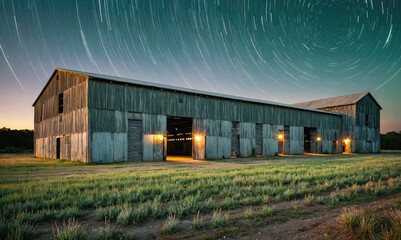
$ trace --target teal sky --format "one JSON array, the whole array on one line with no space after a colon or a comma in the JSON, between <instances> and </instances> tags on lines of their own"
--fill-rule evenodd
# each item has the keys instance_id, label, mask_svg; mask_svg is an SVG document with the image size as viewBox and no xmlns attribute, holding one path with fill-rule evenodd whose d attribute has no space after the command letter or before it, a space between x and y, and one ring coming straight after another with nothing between
<instances>
[{"instance_id":1,"label":"teal sky","mask_svg":"<svg viewBox=\"0 0 401 240\"><path fill-rule=\"evenodd\" d=\"M401 130L401 2L396 0L286 0L212 1L150 0L126 1L98 0L87 1L61 0L57 1L47 0L40 1L26 0L0 0L0 127L23 128L33 129L33 109L31 105L56 67L106 74L209 91L286 103L292 103L359 92L370 91L383 108L381 120L381 132Z\"/></svg>"}]
</instances>

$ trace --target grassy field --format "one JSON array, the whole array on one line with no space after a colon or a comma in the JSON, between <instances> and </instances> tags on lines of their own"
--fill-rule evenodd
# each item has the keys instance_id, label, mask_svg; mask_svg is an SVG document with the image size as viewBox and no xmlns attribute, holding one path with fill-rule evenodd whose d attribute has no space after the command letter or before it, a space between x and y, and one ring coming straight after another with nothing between
<instances>
[{"instance_id":1,"label":"grassy field","mask_svg":"<svg viewBox=\"0 0 401 240\"><path fill-rule=\"evenodd\" d=\"M352 205L375 201L391 197L398 198L401 191L401 153L393 152L386 152L381 154L361 155L312 155L293 157L276 157L264 159L236 159L220 161L133 163L102 165L87 165L75 162L33 158L29 155L0 155L0 239L141 239L164 238L168 239L187 238L213 239L225 236L232 238L240 238L251 237L253 233L268 231L269 226L281 224L284 231L286 222L318 215L320 211L340 210ZM354 222L347 220L350 214L362 216L361 211L342 210L338 222L338 229L331 235L341 238L345 236L359 238L360 226L370 225L360 217ZM379 225L378 221L369 222L373 229L371 235L378 239L399 239L401 231L400 226L391 221L396 218L401 205L395 204L393 212L389 213L388 224L382 225L381 230L375 230ZM298 233L308 232L308 227L297 227Z\"/></svg>"}]
</instances>

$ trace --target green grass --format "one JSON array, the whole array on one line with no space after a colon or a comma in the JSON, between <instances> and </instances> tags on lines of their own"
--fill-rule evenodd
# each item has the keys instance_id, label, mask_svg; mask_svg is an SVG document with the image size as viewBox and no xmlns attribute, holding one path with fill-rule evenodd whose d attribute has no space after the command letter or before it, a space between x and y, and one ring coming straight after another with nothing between
<instances>
[{"instance_id":1,"label":"green grass","mask_svg":"<svg viewBox=\"0 0 401 240\"><path fill-rule=\"evenodd\" d=\"M53 230L53 234L51 238L53 240L79 240L84 239L85 231L85 229L81 227L75 219L69 219L67 225L64 221L62 229L61 227L60 227L56 224Z\"/></svg>"},{"instance_id":2,"label":"green grass","mask_svg":"<svg viewBox=\"0 0 401 240\"><path fill-rule=\"evenodd\" d=\"M130 240L134 239L134 236L133 235L125 234L120 231L115 230L110 227L110 223L107 221L105 221L105 225L104 227L102 226L94 230L91 239L96 240L112 240L116 239L125 240Z\"/></svg>"},{"instance_id":3,"label":"green grass","mask_svg":"<svg viewBox=\"0 0 401 240\"><path fill-rule=\"evenodd\" d=\"M224 227L228 225L229 219L229 215L228 213L223 215L221 209L217 210L215 210L212 217L211 222L214 228Z\"/></svg>"},{"instance_id":4,"label":"green grass","mask_svg":"<svg viewBox=\"0 0 401 240\"><path fill-rule=\"evenodd\" d=\"M172 233L176 231L177 230L177 226L179 222L179 218L175 216L169 216L165 222L163 224L161 229L161 233L166 234Z\"/></svg>"},{"instance_id":5,"label":"green grass","mask_svg":"<svg viewBox=\"0 0 401 240\"><path fill-rule=\"evenodd\" d=\"M158 219L166 220L170 215L178 219L200 213L212 214L215 209L229 210L247 206L263 205L272 202L292 201L291 210L296 212L300 206L315 204L325 204L329 207L337 207L350 203L361 202L378 198L401 191L401 155L380 154L362 155L355 154L345 157L330 156L314 157L310 160L294 161L281 161L255 160L256 166L245 163L241 166L213 168L214 162L210 162L203 167L167 163L147 164L131 164L89 165L67 161L34 159L30 162L26 159L12 161L6 160L0 164L0 218L21 224L35 225L37 223L67 220L71 218L84 219L92 215L100 222L109 220L121 225L138 225L147 220ZM264 216L271 216L271 208L253 214ZM219 161L219 163L235 163L236 159ZM304 155L298 159L307 159ZM154 169L145 169L151 165ZM219 213L215 211L217 220Z\"/></svg>"},{"instance_id":6,"label":"green grass","mask_svg":"<svg viewBox=\"0 0 401 240\"><path fill-rule=\"evenodd\" d=\"M340 216L340 227L342 228L344 235L351 239L371 239L396 240L401 239L401 209L380 210L376 209L372 211L366 211L352 207L350 208L344 208Z\"/></svg>"},{"instance_id":7,"label":"green grass","mask_svg":"<svg viewBox=\"0 0 401 240\"><path fill-rule=\"evenodd\" d=\"M249 205L249 207L245 209L244 214L244 218L249 219L250 219L254 216L254 212L251 205L250 207Z\"/></svg>"},{"instance_id":8,"label":"green grass","mask_svg":"<svg viewBox=\"0 0 401 240\"><path fill-rule=\"evenodd\" d=\"M264 217L271 216L273 213L273 209L267 206L263 206L260 212L257 213L258 216L262 216Z\"/></svg>"},{"instance_id":9,"label":"green grass","mask_svg":"<svg viewBox=\"0 0 401 240\"><path fill-rule=\"evenodd\" d=\"M0 221L0 239L10 240L23 239L31 239L33 235L34 231L34 227L28 223L22 223L18 221L10 221L3 218L1 218Z\"/></svg>"},{"instance_id":10,"label":"green grass","mask_svg":"<svg viewBox=\"0 0 401 240\"><path fill-rule=\"evenodd\" d=\"M197 230L204 228L204 224L202 219L200 217L200 212L199 210L195 216L194 214L192 225L194 229L199 229Z\"/></svg>"}]
</instances>

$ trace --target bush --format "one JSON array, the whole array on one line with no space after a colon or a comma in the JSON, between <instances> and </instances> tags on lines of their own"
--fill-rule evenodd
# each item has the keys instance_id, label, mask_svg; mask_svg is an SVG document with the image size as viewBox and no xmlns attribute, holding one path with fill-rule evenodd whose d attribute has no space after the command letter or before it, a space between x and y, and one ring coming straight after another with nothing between
<instances>
[{"instance_id":1,"label":"bush","mask_svg":"<svg viewBox=\"0 0 401 240\"><path fill-rule=\"evenodd\" d=\"M209 200L206 200L200 204L200 210L205 211L209 211L213 209L214 209L215 205L215 201L211 198L207 199Z\"/></svg>"},{"instance_id":2,"label":"bush","mask_svg":"<svg viewBox=\"0 0 401 240\"><path fill-rule=\"evenodd\" d=\"M71 207L69 207L62 209L56 213L56 218L59 219L66 220L72 218L78 218L84 216L84 213L79 209L75 206Z\"/></svg>"},{"instance_id":3,"label":"bush","mask_svg":"<svg viewBox=\"0 0 401 240\"><path fill-rule=\"evenodd\" d=\"M273 209L269 207L265 206L263 206L262 210L257 214L260 216L264 216L264 217L272 215L273 211Z\"/></svg>"},{"instance_id":4,"label":"bush","mask_svg":"<svg viewBox=\"0 0 401 240\"><path fill-rule=\"evenodd\" d=\"M29 212L25 211L20 212L16 215L15 219L22 222L27 222L34 223L50 219L56 219L56 214L55 210L47 209L42 209L44 210L37 211L33 211Z\"/></svg>"},{"instance_id":5,"label":"bush","mask_svg":"<svg viewBox=\"0 0 401 240\"><path fill-rule=\"evenodd\" d=\"M34 229L34 227L26 223L16 222L11 222L7 220L3 219L0 219L0 239L17 239L15 240L31 239L33 235Z\"/></svg>"},{"instance_id":6,"label":"bush","mask_svg":"<svg viewBox=\"0 0 401 240\"><path fill-rule=\"evenodd\" d=\"M131 217L133 210L131 207L124 207L120 212L117 217L117 223L124 225L129 225L131 220Z\"/></svg>"},{"instance_id":7,"label":"bush","mask_svg":"<svg viewBox=\"0 0 401 240\"><path fill-rule=\"evenodd\" d=\"M107 219L108 220L112 220L116 219L120 212L121 212L122 208L121 206L109 206L111 207L107 207L103 208L101 207L95 210L95 219L99 221Z\"/></svg>"},{"instance_id":8,"label":"bush","mask_svg":"<svg viewBox=\"0 0 401 240\"><path fill-rule=\"evenodd\" d=\"M169 216L167 220L164 223L161 229L161 232L165 234L166 233L172 233L177 230L177 226L179 221L179 218L175 216Z\"/></svg>"},{"instance_id":9,"label":"bush","mask_svg":"<svg viewBox=\"0 0 401 240\"><path fill-rule=\"evenodd\" d=\"M73 218L74 219L68 219L68 224L66 225L64 221L63 225L63 229L58 228L57 224L56 224L54 229L53 230L53 234L51 238L51 239L56 240L77 240L84 239L85 230L79 225L77 221Z\"/></svg>"},{"instance_id":10,"label":"bush","mask_svg":"<svg viewBox=\"0 0 401 240\"><path fill-rule=\"evenodd\" d=\"M391 238L388 239L401 239L401 211L399 210L393 210L390 214L389 218L391 225Z\"/></svg>"},{"instance_id":11,"label":"bush","mask_svg":"<svg viewBox=\"0 0 401 240\"><path fill-rule=\"evenodd\" d=\"M253 217L253 211L252 206L249 206L249 207L245 209L244 216L246 219L249 219Z\"/></svg>"},{"instance_id":12,"label":"bush","mask_svg":"<svg viewBox=\"0 0 401 240\"><path fill-rule=\"evenodd\" d=\"M123 234L122 232L118 231L116 231L110 228L109 222L106 221L105 224L107 226L103 227L100 227L93 232L93 240L112 240L116 239L125 240L129 240L134 239L132 235Z\"/></svg>"},{"instance_id":13,"label":"bush","mask_svg":"<svg viewBox=\"0 0 401 240\"><path fill-rule=\"evenodd\" d=\"M305 195L305 199L304 201L305 205L309 206L310 205L314 202L315 196L312 194L313 195L309 194L307 195Z\"/></svg>"},{"instance_id":14,"label":"bush","mask_svg":"<svg viewBox=\"0 0 401 240\"><path fill-rule=\"evenodd\" d=\"M341 214L340 215L340 222L342 225L346 230L347 231L352 231L352 229L358 225L360 221L362 213L361 210L354 208L356 207L352 207L350 208L345 208L343 209Z\"/></svg>"},{"instance_id":15,"label":"bush","mask_svg":"<svg viewBox=\"0 0 401 240\"><path fill-rule=\"evenodd\" d=\"M167 209L167 211L168 215L178 217L176 218L181 218L181 215L182 217L184 211L181 204L177 201L171 201Z\"/></svg>"},{"instance_id":16,"label":"bush","mask_svg":"<svg viewBox=\"0 0 401 240\"><path fill-rule=\"evenodd\" d=\"M204 226L202 219L200 219L200 212L199 210L196 216L195 214L193 220L192 225L194 229L202 229Z\"/></svg>"},{"instance_id":17,"label":"bush","mask_svg":"<svg viewBox=\"0 0 401 240\"><path fill-rule=\"evenodd\" d=\"M228 197L226 198L221 202L221 206L219 206L223 209L234 209L239 207L240 205L239 201L236 200Z\"/></svg>"},{"instance_id":18,"label":"bush","mask_svg":"<svg viewBox=\"0 0 401 240\"><path fill-rule=\"evenodd\" d=\"M162 204L159 200L155 198L152 203L150 207L151 209L151 213L153 218L157 219L162 217L166 214L165 213L162 209Z\"/></svg>"},{"instance_id":19,"label":"bush","mask_svg":"<svg viewBox=\"0 0 401 240\"><path fill-rule=\"evenodd\" d=\"M214 228L223 227L227 225L229 220L229 216L228 214L222 215L221 209L213 211L213 215L211 221Z\"/></svg>"},{"instance_id":20,"label":"bush","mask_svg":"<svg viewBox=\"0 0 401 240\"><path fill-rule=\"evenodd\" d=\"M183 214L192 214L196 213L199 209L198 201L197 200L194 196L191 195L183 199L178 203L180 203Z\"/></svg>"},{"instance_id":21,"label":"bush","mask_svg":"<svg viewBox=\"0 0 401 240\"><path fill-rule=\"evenodd\" d=\"M124 225L128 225L130 224L135 225L143 221L149 214L151 209L149 205L147 204L143 204L138 206L138 207L134 209L130 207L127 207L123 208L117 217L117 222L120 224Z\"/></svg>"}]
</instances>

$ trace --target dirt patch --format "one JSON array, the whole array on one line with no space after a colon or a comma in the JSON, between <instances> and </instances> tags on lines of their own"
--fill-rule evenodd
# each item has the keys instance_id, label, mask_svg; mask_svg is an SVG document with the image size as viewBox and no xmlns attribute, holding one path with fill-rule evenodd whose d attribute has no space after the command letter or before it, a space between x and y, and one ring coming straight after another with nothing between
<instances>
[{"instance_id":1,"label":"dirt patch","mask_svg":"<svg viewBox=\"0 0 401 240\"><path fill-rule=\"evenodd\" d=\"M136 239L292 239L342 239L342 231L339 227L338 218L342 211L343 207L328 209L326 205L316 204L308 205L303 201L285 201L287 202L273 203L252 207L253 217L246 219L244 213L248 206L246 206L232 210L222 211L222 214L229 214L229 222L227 226L222 228L214 228L211 223L213 212L205 213L201 214L201 219L204 224L204 228L199 230L194 229L192 225L194 215L187 216L179 220L176 233L168 234L161 234L161 228L166 219L149 219L139 225L133 226L122 226L113 221L109 224L112 229L136 236ZM397 194L378 200L350 205L346 207L354 206L364 210L369 210L381 208L388 208L396 201L401 201L401 194ZM86 218L78 220L81 225L90 233L100 226L104 226L104 223L95 220L93 212L87 212ZM42 235L37 239L48 239L56 223L46 223L37 224L36 228ZM258 215L264 206L273 207L273 213L269 216L262 216ZM57 222L58 226L62 226L63 222ZM294 203L298 203L295 209Z\"/></svg>"}]
</instances>

